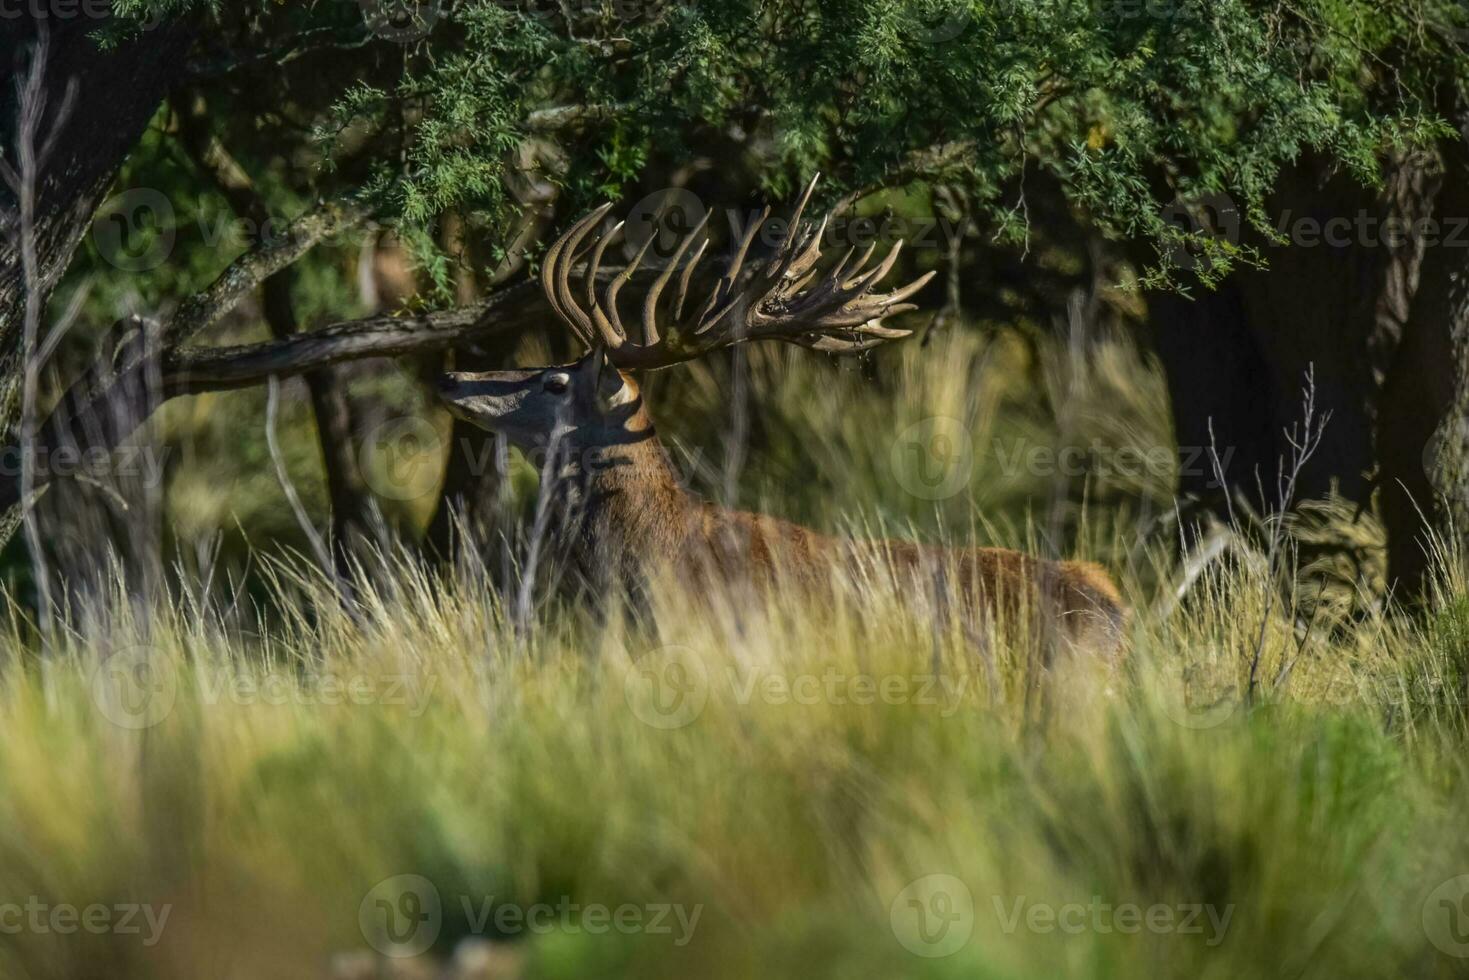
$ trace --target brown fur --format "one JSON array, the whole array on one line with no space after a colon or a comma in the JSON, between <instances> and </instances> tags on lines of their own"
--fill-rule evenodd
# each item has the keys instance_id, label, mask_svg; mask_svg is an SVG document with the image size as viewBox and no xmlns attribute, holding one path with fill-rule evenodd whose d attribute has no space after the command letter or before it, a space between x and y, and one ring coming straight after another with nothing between
<instances>
[{"instance_id":1,"label":"brown fur","mask_svg":"<svg viewBox=\"0 0 1469 980\"><path fill-rule=\"evenodd\" d=\"M952 549L895 540L862 543L820 534L805 527L767 515L731 510L696 497L681 486L633 379L622 376L632 393L634 410L620 423L623 439L597 449L593 464L582 476L585 488L583 525L574 556L582 568L597 575L611 569L621 576L641 576L653 571L672 571L676 581L743 586L793 585L810 596L830 595L834 571L845 567L859 576L864 566L883 565L899 588L930 589L936 578L954 576L951 586L983 613L998 607L1040 609L1046 620L1059 624L1061 634L1076 648L1110 659L1120 653L1126 608L1115 585L1100 565L1075 561L1050 562L1000 547Z\"/></svg>"}]
</instances>

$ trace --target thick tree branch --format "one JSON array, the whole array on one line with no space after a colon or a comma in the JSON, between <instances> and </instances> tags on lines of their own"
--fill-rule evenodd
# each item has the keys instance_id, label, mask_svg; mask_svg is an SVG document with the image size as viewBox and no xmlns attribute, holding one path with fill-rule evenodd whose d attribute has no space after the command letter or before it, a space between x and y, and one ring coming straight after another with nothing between
<instances>
[{"instance_id":1,"label":"thick tree branch","mask_svg":"<svg viewBox=\"0 0 1469 980\"><path fill-rule=\"evenodd\" d=\"M220 319L267 278L284 269L324 239L364 220L369 212L365 205L348 198L323 202L289 224L279 236L273 236L237 259L207 288L186 300L162 325L144 324L136 318L119 322L114 329L120 338L112 356L100 359L72 385L40 429L36 451L57 447L114 448L150 415L161 392L150 372L159 365L146 351L167 351ZM0 524L22 497L17 476L0 477Z\"/></svg>"},{"instance_id":2,"label":"thick tree branch","mask_svg":"<svg viewBox=\"0 0 1469 980\"><path fill-rule=\"evenodd\" d=\"M623 110L623 106L595 104L589 105L571 104L540 109L530 112L526 118L526 129L534 133L548 133L557 132L577 126L606 121L613 118Z\"/></svg>"},{"instance_id":3,"label":"thick tree branch","mask_svg":"<svg viewBox=\"0 0 1469 980\"><path fill-rule=\"evenodd\" d=\"M333 325L277 341L226 347L177 347L164 352L161 365L165 397L247 387L262 383L270 376L288 377L347 361L445 350L492 333L532 326L543 314L535 303L540 294L528 280L501 291L472 306L409 317L378 316Z\"/></svg>"},{"instance_id":4,"label":"thick tree branch","mask_svg":"<svg viewBox=\"0 0 1469 980\"><path fill-rule=\"evenodd\" d=\"M469 307L406 318L380 316L337 324L318 330L264 343L226 347L150 347L150 337L156 340L158 329L133 320L130 335L111 360L123 366L113 374L100 365L89 373L92 385L77 384L50 415L37 437L37 452L72 446L87 452L117 448L163 402L176 396L242 388L264 383L270 377L286 378L348 361L434 351L468 343L489 333L533 327L547 315L537 302L541 292L527 280ZM19 480L11 475L0 476L0 512L16 505L20 498ZM149 357L149 349L159 350L156 357Z\"/></svg>"}]
</instances>

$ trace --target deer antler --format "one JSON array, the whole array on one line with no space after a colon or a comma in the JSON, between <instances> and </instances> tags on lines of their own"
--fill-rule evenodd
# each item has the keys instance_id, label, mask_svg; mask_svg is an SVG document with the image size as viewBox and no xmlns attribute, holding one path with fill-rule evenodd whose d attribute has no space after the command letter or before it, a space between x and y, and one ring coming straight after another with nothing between
<instances>
[{"instance_id":1,"label":"deer antler","mask_svg":"<svg viewBox=\"0 0 1469 980\"><path fill-rule=\"evenodd\" d=\"M831 215L813 227L800 221L818 179L814 177L801 196L787 235L773 256L753 276L741 276L750 245L770 214L767 206L746 229L722 275L702 302L686 307L690 281L709 243L705 231L708 215L679 244L644 298L641 316L641 343L631 341L619 315L618 294L642 263L654 236L650 235L629 264L610 280L599 298L595 289L605 249L624 227L621 221L605 232L599 229L612 204L605 204L582 218L551 246L543 261L541 284L554 311L587 345L604 344L614 364L631 369L655 369L695 358L713 350L748 341L774 339L833 353L861 352L912 332L883 326L883 317L917 308L905 301L932 279L933 271L887 294L873 293L874 286L890 272L902 247L900 240L877 266L867 269L875 243L851 266L852 248L834 268L818 278L815 267L821 256L820 244ZM664 290L677 271L678 282L671 309L660 324L659 305ZM585 258L584 303L579 303L571 283L572 268ZM695 239L702 239L684 262Z\"/></svg>"}]
</instances>

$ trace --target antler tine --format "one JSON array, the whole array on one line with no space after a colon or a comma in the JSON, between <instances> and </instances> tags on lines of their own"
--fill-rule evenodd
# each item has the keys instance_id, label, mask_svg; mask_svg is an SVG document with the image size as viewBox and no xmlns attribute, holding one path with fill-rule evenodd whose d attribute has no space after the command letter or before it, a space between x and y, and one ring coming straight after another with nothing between
<instances>
[{"instance_id":1,"label":"antler tine","mask_svg":"<svg viewBox=\"0 0 1469 980\"><path fill-rule=\"evenodd\" d=\"M813 269L799 278L787 283L784 288L785 293L795 296L800 296L817 277L817 272ZM815 291L812 295L819 298L828 289L824 283L822 288Z\"/></svg>"},{"instance_id":2,"label":"antler tine","mask_svg":"<svg viewBox=\"0 0 1469 980\"><path fill-rule=\"evenodd\" d=\"M846 268L846 259L833 272L833 278L838 286L848 283L860 274L870 260L875 250L877 242L873 240L867 247L860 258L850 269ZM852 250L848 250L849 257Z\"/></svg>"},{"instance_id":3,"label":"antler tine","mask_svg":"<svg viewBox=\"0 0 1469 980\"><path fill-rule=\"evenodd\" d=\"M808 183L799 199L787 229L785 239L778 250L773 273L769 277L772 281L779 282L788 277L797 278L820 257L819 244L831 215L824 216L820 228L814 236L803 236L802 217L820 178L820 173L816 172ZM796 263L799 257L807 258L806 262L796 271L792 273L792 268ZM814 255L810 254L812 245L816 246Z\"/></svg>"},{"instance_id":4,"label":"antler tine","mask_svg":"<svg viewBox=\"0 0 1469 980\"><path fill-rule=\"evenodd\" d=\"M890 293L853 299L844 304L833 306L828 312L809 318L814 328L854 329L862 332L873 332L868 329L874 320L915 309L915 305L903 301L924 287L937 273L931 271L913 282Z\"/></svg>"},{"instance_id":5,"label":"antler tine","mask_svg":"<svg viewBox=\"0 0 1469 980\"><path fill-rule=\"evenodd\" d=\"M810 228L803 228L794 222L788 227L786 237L777 251L774 271L767 274L769 281L780 283L788 279L797 278L820 258L819 243L825 232L830 216L826 215L823 219L819 228L813 233Z\"/></svg>"},{"instance_id":6,"label":"antler tine","mask_svg":"<svg viewBox=\"0 0 1469 980\"><path fill-rule=\"evenodd\" d=\"M626 342L627 336L626 331L621 322L617 304L617 297L621 289L638 269L655 237L650 235L631 261L609 284L603 295L603 305L610 320L610 324L618 338L618 342L613 347L620 347Z\"/></svg>"},{"instance_id":7,"label":"antler tine","mask_svg":"<svg viewBox=\"0 0 1469 980\"><path fill-rule=\"evenodd\" d=\"M797 297L788 310L789 315L793 317L805 316L815 310L825 309L839 313L849 312L844 309L847 303L860 296L889 271L897 250L897 245L881 265L872 270L861 272L875 249L875 243L871 243L860 260L847 276L842 277L840 264L823 280L821 287L803 295L801 291L810 280L810 274L787 288L789 292Z\"/></svg>"},{"instance_id":8,"label":"antler tine","mask_svg":"<svg viewBox=\"0 0 1469 980\"><path fill-rule=\"evenodd\" d=\"M900 253L903 243L900 239L880 264L873 269L859 275L855 274L844 284L838 283L830 291L818 291L809 297L795 309L793 313L803 313L814 308L829 307L840 313L849 302L856 302L874 285L888 274ZM858 269L864 266L876 243L869 249ZM880 301L883 297L866 297L867 299Z\"/></svg>"},{"instance_id":9,"label":"antler tine","mask_svg":"<svg viewBox=\"0 0 1469 980\"><path fill-rule=\"evenodd\" d=\"M729 302L714 315L704 314L699 324L694 331L695 336L702 339L709 339L709 335L722 325L729 315L737 309L739 302Z\"/></svg>"},{"instance_id":10,"label":"antler tine","mask_svg":"<svg viewBox=\"0 0 1469 980\"><path fill-rule=\"evenodd\" d=\"M784 277L790 279L798 279L814 266L821 256L821 245L831 218L830 214L823 216L820 223L810 235L799 252L782 272Z\"/></svg>"},{"instance_id":11,"label":"antler tine","mask_svg":"<svg viewBox=\"0 0 1469 980\"><path fill-rule=\"evenodd\" d=\"M904 241L899 238L882 262L870 272L858 277L850 284L849 288L860 292L874 285L890 272L904 246Z\"/></svg>"},{"instance_id":12,"label":"antler tine","mask_svg":"<svg viewBox=\"0 0 1469 980\"><path fill-rule=\"evenodd\" d=\"M543 292L548 303L557 317L569 325L580 335L579 325L562 304L555 286L555 279L561 272L560 256L564 250L568 235L579 225L580 221L565 234L555 240L548 249L542 260L540 279Z\"/></svg>"},{"instance_id":13,"label":"antler tine","mask_svg":"<svg viewBox=\"0 0 1469 980\"><path fill-rule=\"evenodd\" d=\"M795 342L809 349L825 353L840 354L858 353L873 349L886 343L891 340L911 336L912 332L907 330L888 329L885 334L854 340L848 340L825 335L819 335L805 341L799 340Z\"/></svg>"},{"instance_id":14,"label":"antler tine","mask_svg":"<svg viewBox=\"0 0 1469 980\"><path fill-rule=\"evenodd\" d=\"M770 212L769 206L765 206L746 229L726 268L717 289L727 295L737 282L749 250L755 238L768 219Z\"/></svg>"},{"instance_id":15,"label":"antler tine","mask_svg":"<svg viewBox=\"0 0 1469 980\"><path fill-rule=\"evenodd\" d=\"M811 178L798 201L789 225L792 232L799 228L804 211L812 196L820 177L819 170Z\"/></svg>"},{"instance_id":16,"label":"antler tine","mask_svg":"<svg viewBox=\"0 0 1469 980\"><path fill-rule=\"evenodd\" d=\"M911 335L912 331L907 329L886 327L879 318L852 329L854 333L875 338L881 340L894 339ZM895 306L892 312L904 312ZM886 312L884 316L891 314Z\"/></svg>"},{"instance_id":17,"label":"antler tine","mask_svg":"<svg viewBox=\"0 0 1469 980\"><path fill-rule=\"evenodd\" d=\"M744 262L756 236L769 218L770 208L766 205L746 228L721 277L712 289L706 302L695 319L695 336L707 335L734 308L735 302L726 302L737 286ZM723 304L723 309L717 315L713 312Z\"/></svg>"},{"instance_id":18,"label":"antler tine","mask_svg":"<svg viewBox=\"0 0 1469 980\"><path fill-rule=\"evenodd\" d=\"M578 221L552 245L543 261L542 287L553 310L585 343L592 343L593 322L590 316L577 305L572 295L569 282L576 250L591 228L603 218L611 207L610 201L591 212Z\"/></svg>"},{"instance_id":19,"label":"antler tine","mask_svg":"<svg viewBox=\"0 0 1469 980\"><path fill-rule=\"evenodd\" d=\"M901 304L910 308L917 308L904 302L923 288L937 275L937 271L930 271L911 283L896 289L889 293L871 298L880 302L887 308L889 313L896 311L898 305Z\"/></svg>"},{"instance_id":20,"label":"antler tine","mask_svg":"<svg viewBox=\"0 0 1469 980\"><path fill-rule=\"evenodd\" d=\"M689 246L704 230L710 218L710 212L706 210L703 216L693 231L681 239L665 268L650 288L645 298L643 306L643 324L644 342L649 345L656 344L659 337L659 332L656 322L656 307L662 291L678 267Z\"/></svg>"},{"instance_id":21,"label":"antler tine","mask_svg":"<svg viewBox=\"0 0 1469 980\"><path fill-rule=\"evenodd\" d=\"M703 257L710 241L707 237L702 240L689 261L685 265L679 281L679 289L676 296L674 317L675 321L682 321L684 304L692 275L695 269Z\"/></svg>"},{"instance_id":22,"label":"antler tine","mask_svg":"<svg viewBox=\"0 0 1469 980\"><path fill-rule=\"evenodd\" d=\"M587 308L605 344L612 348L619 346L624 339L610 321L596 299L595 288L603 255L612 241L624 229L624 222L619 221L608 231L600 236L594 247L587 271L585 284Z\"/></svg>"},{"instance_id":23,"label":"antler tine","mask_svg":"<svg viewBox=\"0 0 1469 980\"><path fill-rule=\"evenodd\" d=\"M848 248L836 265L829 272L827 278L828 282L838 285L850 276L844 272L855 251L855 245ZM864 255L863 261L858 263L856 268L860 269L861 265L865 262L866 256Z\"/></svg>"}]
</instances>

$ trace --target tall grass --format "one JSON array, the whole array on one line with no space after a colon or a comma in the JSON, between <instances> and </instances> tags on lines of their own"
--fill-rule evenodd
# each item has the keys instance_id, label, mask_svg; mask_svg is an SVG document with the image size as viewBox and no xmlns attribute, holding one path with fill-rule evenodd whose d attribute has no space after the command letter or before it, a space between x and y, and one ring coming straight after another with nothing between
<instances>
[{"instance_id":1,"label":"tall grass","mask_svg":"<svg viewBox=\"0 0 1469 980\"><path fill-rule=\"evenodd\" d=\"M547 599L530 629L519 628L481 564L440 572L390 550L361 573L351 611L335 600L325 577L298 558L256 555L255 608L228 586L147 603L124 592L95 596L43 660L19 622L0 632L0 977L256 977L456 976L1181 976L1458 976L1469 948L1461 875L1469 874L1464 690L1469 657L1469 597L1451 574L1423 617L1400 616L1343 580L1323 603L1313 567L1276 577L1243 537L1174 601L1165 475L1077 488L1034 466L995 471L997 440L1166 446L1154 373L1126 346L1099 349L1086 376L1069 380L1071 431L1062 431L1047 392L1062 364L1034 362L1022 346L957 337L904 353L891 389L805 359L753 359L759 446L741 466L741 500L825 526L1079 552L1109 563L1136 607L1121 668L1064 660L1043 672L1026 636L972 634L873 582L827 609L772 595L744 604L690 605L668 590L642 620ZM911 426L938 415L957 420L975 458L969 483L943 499L916 499L891 448ZM694 371L649 393L668 435L712 450L721 421L716 376ZM65 926L92 905L108 909L105 927ZM711 470L690 469L694 484L717 489L720 458L709 451ZM1312 533L1353 518L1327 502ZM1258 647L1265 683L1252 697L1245 684ZM516 914L546 909L528 928Z\"/></svg>"}]
</instances>

